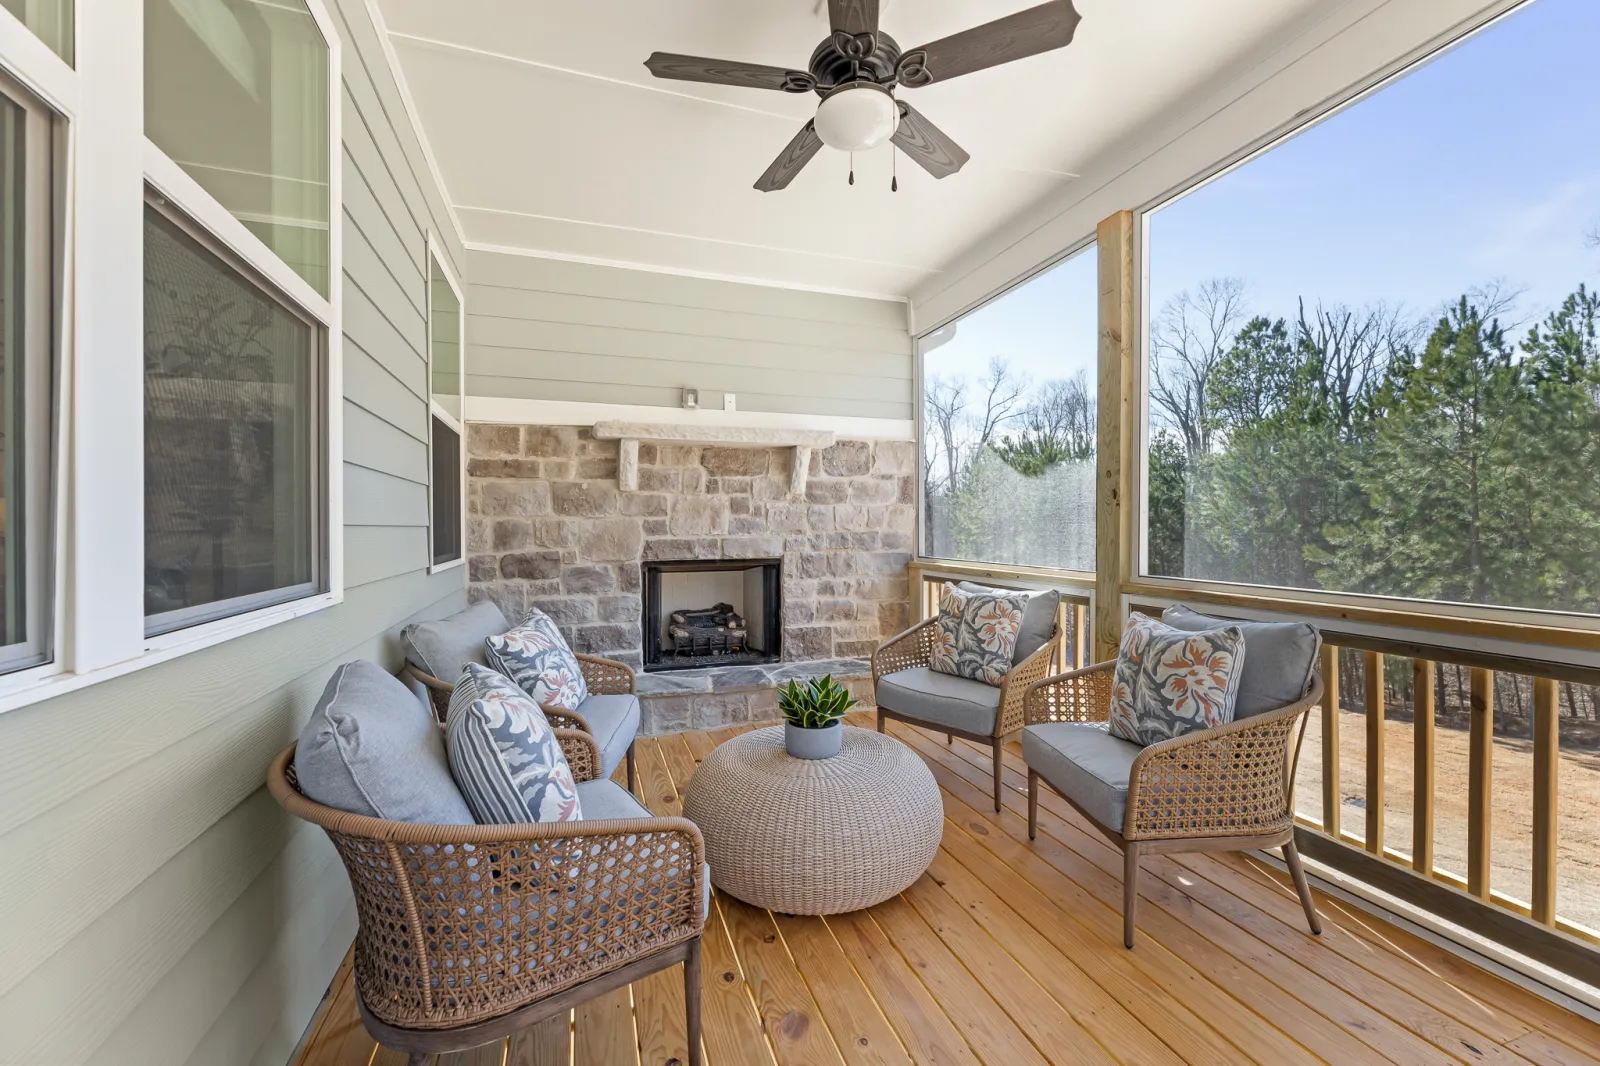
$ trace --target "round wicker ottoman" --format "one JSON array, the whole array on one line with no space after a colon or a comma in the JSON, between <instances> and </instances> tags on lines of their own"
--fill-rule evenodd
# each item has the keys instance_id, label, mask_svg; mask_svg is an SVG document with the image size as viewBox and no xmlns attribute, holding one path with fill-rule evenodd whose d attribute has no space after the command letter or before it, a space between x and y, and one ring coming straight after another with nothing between
<instances>
[{"instance_id":1,"label":"round wicker ottoman","mask_svg":"<svg viewBox=\"0 0 1600 1066\"><path fill-rule=\"evenodd\" d=\"M914 882L934 859L942 835L943 811L939 788L925 763L901 742L871 731L845 726L840 754L823 760L797 760L785 754L782 726L745 733L712 750L695 773L684 799L683 812L702 829L712 881L717 888L751 904L786 914L833 914L866 908L893 896Z\"/></svg>"}]
</instances>

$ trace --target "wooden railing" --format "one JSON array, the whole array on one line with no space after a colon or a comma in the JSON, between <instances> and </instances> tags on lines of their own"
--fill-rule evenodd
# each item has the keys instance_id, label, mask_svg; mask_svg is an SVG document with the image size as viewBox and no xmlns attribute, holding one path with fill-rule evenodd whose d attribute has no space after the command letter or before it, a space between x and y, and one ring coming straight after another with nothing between
<instances>
[{"instance_id":1,"label":"wooden railing","mask_svg":"<svg viewBox=\"0 0 1600 1066\"><path fill-rule=\"evenodd\" d=\"M1093 578L1086 576L1080 580L1062 572L1022 567L1005 567L1000 565L921 560L909 566L913 620L919 621L937 614L941 586L946 582L971 581L998 588L1019 589L1055 589L1061 594L1057 620L1059 634L1056 661L1057 670L1077 669L1089 665L1093 654L1092 629Z\"/></svg>"},{"instance_id":2,"label":"wooden railing","mask_svg":"<svg viewBox=\"0 0 1600 1066\"><path fill-rule=\"evenodd\" d=\"M1513 915L1592 945L1600 945L1600 932L1564 913L1558 902L1561 695L1575 714L1581 701L1593 714L1600 687L1600 670L1444 645L1432 631L1422 643L1336 629L1326 618L1306 618L1324 632L1321 667L1326 696L1307 732L1317 732L1317 751L1308 744L1300 764L1301 779L1320 770L1320 789L1300 789L1297 821L1316 839L1301 845L1308 854L1468 928L1477 929L1526 949L1529 929L1492 920L1493 914ZM1516 892L1497 884L1495 846L1496 722L1519 724L1515 739L1504 729L1498 743L1519 749L1530 740L1532 763L1526 816L1531 838L1531 875ZM1356 725L1350 716L1359 715L1365 750L1360 797L1341 786L1344 750L1340 730ZM1441 775L1441 736L1465 724L1465 773ZM1409 834L1390 840L1391 787L1409 784L1412 797ZM1411 764L1403 768L1390 759L1389 742L1405 734L1390 727L1408 712L1413 720ZM1550 963L1567 972L1600 972L1592 951L1586 959L1557 945ZM1442 824L1438 800L1465 786L1466 823ZM1440 863L1439 844L1442 830L1452 829L1451 844L1466 840L1460 870ZM1208 604L1202 594L1184 598L1199 609L1228 616L1226 605ZM1454 890L1445 895L1418 889L1420 880ZM1157 614L1162 605L1135 602L1133 608ZM1359 822L1350 819L1354 803L1360 804Z\"/></svg>"}]
</instances>

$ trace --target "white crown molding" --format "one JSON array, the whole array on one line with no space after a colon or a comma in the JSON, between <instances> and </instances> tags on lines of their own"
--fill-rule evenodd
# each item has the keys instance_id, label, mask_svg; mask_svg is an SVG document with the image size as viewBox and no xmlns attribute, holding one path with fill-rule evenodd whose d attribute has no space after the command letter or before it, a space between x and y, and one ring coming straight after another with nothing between
<instances>
[{"instance_id":1,"label":"white crown molding","mask_svg":"<svg viewBox=\"0 0 1600 1066\"><path fill-rule=\"evenodd\" d=\"M837 438L864 439L914 440L913 420L796 413L691 409L589 402L467 395L465 410L467 422L483 423L592 426L600 422L627 422L679 426L696 426L706 430L746 429L832 432Z\"/></svg>"}]
</instances>

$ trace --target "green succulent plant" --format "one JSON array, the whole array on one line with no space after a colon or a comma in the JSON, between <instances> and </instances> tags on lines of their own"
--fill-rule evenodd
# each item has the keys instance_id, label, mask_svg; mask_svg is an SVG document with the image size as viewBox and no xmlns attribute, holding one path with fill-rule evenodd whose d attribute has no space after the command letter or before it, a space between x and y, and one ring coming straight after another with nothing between
<instances>
[{"instance_id":1,"label":"green succulent plant","mask_svg":"<svg viewBox=\"0 0 1600 1066\"><path fill-rule=\"evenodd\" d=\"M827 675L819 679L814 679L802 686L793 680L778 690L778 706L786 721L798 727L816 729L829 727L841 720L858 701L850 695L847 689Z\"/></svg>"}]
</instances>

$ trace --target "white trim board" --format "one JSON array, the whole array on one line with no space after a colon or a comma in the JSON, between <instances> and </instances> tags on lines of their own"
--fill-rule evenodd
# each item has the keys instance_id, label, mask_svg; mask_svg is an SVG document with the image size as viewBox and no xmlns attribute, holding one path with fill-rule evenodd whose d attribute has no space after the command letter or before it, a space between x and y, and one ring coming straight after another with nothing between
<instances>
[{"instance_id":1,"label":"white trim board","mask_svg":"<svg viewBox=\"0 0 1600 1066\"><path fill-rule=\"evenodd\" d=\"M592 426L600 421L625 421L713 427L833 431L838 438L914 440L914 420L796 413L691 409L602 403L467 395L465 403L466 421L480 423Z\"/></svg>"}]
</instances>

